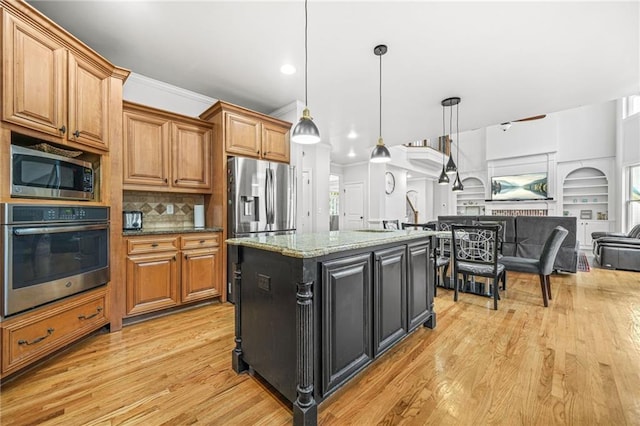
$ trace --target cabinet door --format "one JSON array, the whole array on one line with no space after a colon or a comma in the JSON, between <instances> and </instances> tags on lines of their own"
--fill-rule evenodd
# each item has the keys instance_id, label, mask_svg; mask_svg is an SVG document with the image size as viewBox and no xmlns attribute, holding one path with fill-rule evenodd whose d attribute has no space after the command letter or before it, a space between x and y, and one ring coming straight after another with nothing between
<instances>
[{"instance_id":1,"label":"cabinet door","mask_svg":"<svg viewBox=\"0 0 640 426\"><path fill-rule=\"evenodd\" d=\"M126 286L127 290L126 311L127 315L135 315L154 311L179 305L178 278L178 265L176 252L168 252L147 256L131 256L127 258Z\"/></svg>"},{"instance_id":2,"label":"cabinet door","mask_svg":"<svg viewBox=\"0 0 640 426\"><path fill-rule=\"evenodd\" d=\"M406 308L407 304L406 293L406 246L402 246L380 251L374 252L375 265L373 291L374 353L376 357L390 347L407 333L407 319Z\"/></svg>"},{"instance_id":3,"label":"cabinet door","mask_svg":"<svg viewBox=\"0 0 640 426\"><path fill-rule=\"evenodd\" d=\"M409 268L408 288L409 330L412 330L422 323L426 322L432 314L434 289L433 284L433 267L432 260L430 256L430 246L429 242L419 243L408 245L408 262Z\"/></svg>"},{"instance_id":4,"label":"cabinet door","mask_svg":"<svg viewBox=\"0 0 640 426\"><path fill-rule=\"evenodd\" d=\"M251 157L259 157L261 153L261 124L259 120L251 117L248 117L238 114L227 112L225 114L225 146L227 154L233 154Z\"/></svg>"},{"instance_id":5,"label":"cabinet door","mask_svg":"<svg viewBox=\"0 0 640 426\"><path fill-rule=\"evenodd\" d=\"M372 333L371 320L371 253L367 253L326 262L322 264L322 366L322 394L325 396L345 382L350 377L370 363L373 357L371 333Z\"/></svg>"},{"instance_id":6,"label":"cabinet door","mask_svg":"<svg viewBox=\"0 0 640 426\"><path fill-rule=\"evenodd\" d=\"M68 106L68 127L67 138L71 141L104 150L108 150L109 104L109 74L70 54L69 55L68 78L69 101Z\"/></svg>"},{"instance_id":7,"label":"cabinet door","mask_svg":"<svg viewBox=\"0 0 640 426\"><path fill-rule=\"evenodd\" d=\"M181 280L181 302L189 302L209 298L221 295L219 267L220 258L218 248L204 250L191 250L183 252Z\"/></svg>"},{"instance_id":8,"label":"cabinet door","mask_svg":"<svg viewBox=\"0 0 640 426\"><path fill-rule=\"evenodd\" d=\"M160 187L165 189L169 188L169 122L163 118L129 112L124 111L123 117L124 159L123 165L124 179L124 189L141 189L135 187L140 185Z\"/></svg>"},{"instance_id":9,"label":"cabinet door","mask_svg":"<svg viewBox=\"0 0 640 426\"><path fill-rule=\"evenodd\" d=\"M265 122L262 126L262 156L264 159L281 162L289 163L290 159L290 140L289 138L290 130L291 129Z\"/></svg>"},{"instance_id":10,"label":"cabinet door","mask_svg":"<svg viewBox=\"0 0 640 426\"><path fill-rule=\"evenodd\" d=\"M60 136L68 129L65 125L66 105L66 51L62 46L5 12L3 24L3 119L21 125L56 136Z\"/></svg>"},{"instance_id":11,"label":"cabinet door","mask_svg":"<svg viewBox=\"0 0 640 426\"><path fill-rule=\"evenodd\" d=\"M591 235L594 232L610 232L610 221L595 221L582 221L578 222L577 233L578 237L580 241L580 247L583 249L588 249L592 248L593 242Z\"/></svg>"},{"instance_id":12,"label":"cabinet door","mask_svg":"<svg viewBox=\"0 0 640 426\"><path fill-rule=\"evenodd\" d=\"M172 186L180 188L186 188L199 189L205 191L211 191L211 139L212 141L211 129L177 122L172 122Z\"/></svg>"}]
</instances>

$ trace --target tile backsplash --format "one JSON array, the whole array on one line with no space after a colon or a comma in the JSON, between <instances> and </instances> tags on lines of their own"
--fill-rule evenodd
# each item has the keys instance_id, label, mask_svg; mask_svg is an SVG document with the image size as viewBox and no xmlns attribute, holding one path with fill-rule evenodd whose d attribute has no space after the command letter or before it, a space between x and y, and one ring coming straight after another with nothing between
<instances>
[{"instance_id":1,"label":"tile backsplash","mask_svg":"<svg viewBox=\"0 0 640 426\"><path fill-rule=\"evenodd\" d=\"M194 227L194 205L199 205L204 204L204 196L197 194L180 194L141 191L124 191L123 198L123 211L143 211L143 229L152 229L188 227ZM169 205L173 206L173 214L168 213L167 209Z\"/></svg>"}]
</instances>

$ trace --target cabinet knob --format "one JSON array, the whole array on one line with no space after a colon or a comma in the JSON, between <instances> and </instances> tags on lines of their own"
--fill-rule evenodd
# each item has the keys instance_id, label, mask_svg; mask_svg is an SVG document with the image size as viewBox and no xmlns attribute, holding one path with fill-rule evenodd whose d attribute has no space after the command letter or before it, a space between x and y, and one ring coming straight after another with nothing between
<instances>
[{"instance_id":1,"label":"cabinet knob","mask_svg":"<svg viewBox=\"0 0 640 426\"><path fill-rule=\"evenodd\" d=\"M188 260L188 256L186 253L184 256L185 261L186 260Z\"/></svg>"},{"instance_id":2,"label":"cabinet knob","mask_svg":"<svg viewBox=\"0 0 640 426\"><path fill-rule=\"evenodd\" d=\"M59 127L59 131L63 134L67 133L66 132L66 127L64 124L60 129Z\"/></svg>"},{"instance_id":3,"label":"cabinet knob","mask_svg":"<svg viewBox=\"0 0 640 426\"><path fill-rule=\"evenodd\" d=\"M176 261L177 259L175 255L173 257L173 261Z\"/></svg>"},{"instance_id":4,"label":"cabinet knob","mask_svg":"<svg viewBox=\"0 0 640 426\"><path fill-rule=\"evenodd\" d=\"M255 152L258 154L260 154L260 151L258 150Z\"/></svg>"},{"instance_id":5,"label":"cabinet knob","mask_svg":"<svg viewBox=\"0 0 640 426\"><path fill-rule=\"evenodd\" d=\"M175 181L174 179L174 184L178 184L178 179L176 179Z\"/></svg>"},{"instance_id":6,"label":"cabinet knob","mask_svg":"<svg viewBox=\"0 0 640 426\"><path fill-rule=\"evenodd\" d=\"M80 135L80 131L78 130L76 130L73 134L74 137L78 138Z\"/></svg>"},{"instance_id":7,"label":"cabinet knob","mask_svg":"<svg viewBox=\"0 0 640 426\"><path fill-rule=\"evenodd\" d=\"M167 183L168 183L168 178L164 178L164 182Z\"/></svg>"}]
</instances>

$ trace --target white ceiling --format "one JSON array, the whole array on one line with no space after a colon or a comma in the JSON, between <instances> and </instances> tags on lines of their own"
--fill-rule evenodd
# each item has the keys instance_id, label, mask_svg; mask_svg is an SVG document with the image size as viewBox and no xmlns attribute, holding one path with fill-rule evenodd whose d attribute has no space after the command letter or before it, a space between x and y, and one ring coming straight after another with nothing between
<instances>
[{"instance_id":1,"label":"white ceiling","mask_svg":"<svg viewBox=\"0 0 640 426\"><path fill-rule=\"evenodd\" d=\"M535 2L336 1L310 0L308 6L308 104L324 142L332 145L332 162L343 163L366 160L378 137L379 58L372 53L375 45L385 43L390 49L383 59L383 108L382 135L387 145L397 145L442 134L442 98L460 95L460 132L534 115L553 112L614 99L640 92L639 1ZM304 1L153 1L64 1L48 0L28 2L115 64L155 79L266 113L304 98ZM293 64L299 72L287 77L278 70L285 61ZM352 129L359 135L354 140L346 137ZM345 155L352 149L358 154L353 159Z\"/></svg>"}]
</instances>

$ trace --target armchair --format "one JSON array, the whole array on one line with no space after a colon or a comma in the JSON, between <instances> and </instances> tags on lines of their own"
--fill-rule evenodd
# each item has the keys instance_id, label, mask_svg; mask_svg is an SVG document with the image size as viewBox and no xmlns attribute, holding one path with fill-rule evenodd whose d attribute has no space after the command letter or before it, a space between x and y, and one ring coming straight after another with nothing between
<instances>
[{"instance_id":1,"label":"armchair","mask_svg":"<svg viewBox=\"0 0 640 426\"><path fill-rule=\"evenodd\" d=\"M591 238L595 238L593 242L593 252L595 259L601 267L609 269L619 269L635 271L640 271L640 225L635 225L628 234L612 233L593 233ZM602 234L596 238L593 234Z\"/></svg>"}]
</instances>

